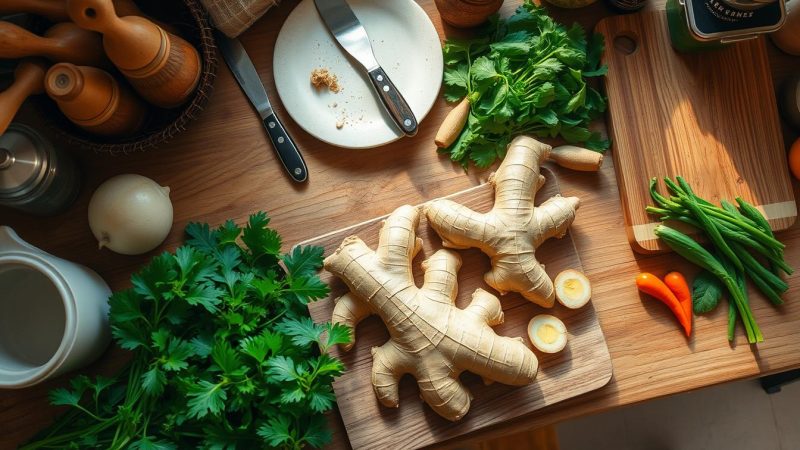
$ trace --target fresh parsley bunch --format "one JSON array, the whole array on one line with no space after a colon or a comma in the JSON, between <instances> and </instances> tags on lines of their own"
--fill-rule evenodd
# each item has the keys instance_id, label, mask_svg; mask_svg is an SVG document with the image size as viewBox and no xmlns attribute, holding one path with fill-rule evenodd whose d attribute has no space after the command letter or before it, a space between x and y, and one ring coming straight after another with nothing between
<instances>
[{"instance_id":1,"label":"fresh parsley bunch","mask_svg":"<svg viewBox=\"0 0 800 450\"><path fill-rule=\"evenodd\" d=\"M188 241L173 254L163 253L132 277L133 288L115 293L110 300L110 320L116 344L133 352L131 363L115 378L77 376L71 383L72 389L56 389L50 394L53 405L68 405L73 408L24 449L44 448L163 449L192 448L234 449L319 447L331 439L323 413L332 408L335 400L331 385L333 378L344 373L343 363L326 353L332 345L350 342L350 329L340 325L317 325L308 317L307 302L327 296L329 288L316 276L322 261L322 248L315 247L295 248L290 254L281 254L281 238L277 232L267 227L270 219L262 212L251 216L244 230L230 221L214 231L207 224L191 223L187 228Z\"/></svg>"},{"instance_id":2,"label":"fresh parsley bunch","mask_svg":"<svg viewBox=\"0 0 800 450\"><path fill-rule=\"evenodd\" d=\"M506 147L513 137L520 134L530 134L541 137L562 136L568 143L581 143L589 149L602 151L608 148L609 142L588 129L588 124L606 110L606 101L600 93L586 84L585 78L606 74L607 68L599 63L605 45L601 35L593 34L587 42L583 29L577 23L568 29L557 23L541 8L527 0L506 21L495 18L484 37L467 41L448 40L443 49L445 68L444 79L446 100L457 101L466 97L471 105L466 125L457 139L449 148L440 150L449 153L451 158L466 167L471 160L477 167L486 167L505 156Z\"/></svg>"}]
</instances>

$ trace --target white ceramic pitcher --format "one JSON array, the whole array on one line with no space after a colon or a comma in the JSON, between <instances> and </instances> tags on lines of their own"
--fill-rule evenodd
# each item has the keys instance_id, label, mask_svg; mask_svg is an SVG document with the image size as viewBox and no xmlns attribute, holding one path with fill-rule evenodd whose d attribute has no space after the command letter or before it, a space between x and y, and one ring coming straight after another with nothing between
<instances>
[{"instance_id":1,"label":"white ceramic pitcher","mask_svg":"<svg viewBox=\"0 0 800 450\"><path fill-rule=\"evenodd\" d=\"M108 298L112 291L97 273L85 267L51 255L25 242L10 227L0 226L0 388L24 388L88 364L101 354L111 340L108 322Z\"/></svg>"}]
</instances>

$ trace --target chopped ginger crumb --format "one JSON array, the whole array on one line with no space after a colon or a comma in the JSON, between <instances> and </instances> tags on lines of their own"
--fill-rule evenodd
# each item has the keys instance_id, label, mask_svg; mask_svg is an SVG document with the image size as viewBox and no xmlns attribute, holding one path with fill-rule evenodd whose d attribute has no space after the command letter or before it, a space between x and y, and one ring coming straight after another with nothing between
<instances>
[{"instance_id":1,"label":"chopped ginger crumb","mask_svg":"<svg viewBox=\"0 0 800 450\"><path fill-rule=\"evenodd\" d=\"M337 129L341 129L343 128L345 124L345 120L343 119L339 119L336 123L336 127Z\"/></svg>"},{"instance_id":2,"label":"chopped ginger crumb","mask_svg":"<svg viewBox=\"0 0 800 450\"><path fill-rule=\"evenodd\" d=\"M338 93L341 89L337 77L326 68L316 68L311 73L311 82L314 87L321 90L323 87L327 87L331 92Z\"/></svg>"}]
</instances>

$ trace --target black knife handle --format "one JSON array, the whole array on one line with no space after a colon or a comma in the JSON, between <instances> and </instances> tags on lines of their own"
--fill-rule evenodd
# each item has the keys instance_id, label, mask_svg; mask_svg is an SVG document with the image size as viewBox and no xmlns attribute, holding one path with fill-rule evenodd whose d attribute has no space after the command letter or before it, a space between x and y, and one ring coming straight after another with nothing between
<instances>
[{"instance_id":1,"label":"black knife handle","mask_svg":"<svg viewBox=\"0 0 800 450\"><path fill-rule=\"evenodd\" d=\"M405 135L410 136L414 136L417 132L418 123L413 112L403 97L381 67L379 67L368 72L370 78L381 99L393 118L395 122Z\"/></svg>"},{"instance_id":2,"label":"black knife handle","mask_svg":"<svg viewBox=\"0 0 800 450\"><path fill-rule=\"evenodd\" d=\"M303 182L307 180L308 176L308 172L307 167L293 140L290 138L283 125L273 112L262 121L279 159L290 176L297 182Z\"/></svg>"}]
</instances>

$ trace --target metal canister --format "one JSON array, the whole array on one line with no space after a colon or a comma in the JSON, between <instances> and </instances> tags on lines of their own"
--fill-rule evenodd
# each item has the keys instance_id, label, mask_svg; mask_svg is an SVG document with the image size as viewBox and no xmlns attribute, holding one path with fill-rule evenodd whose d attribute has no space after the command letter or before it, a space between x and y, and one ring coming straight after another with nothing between
<instances>
[{"instance_id":1,"label":"metal canister","mask_svg":"<svg viewBox=\"0 0 800 450\"><path fill-rule=\"evenodd\" d=\"M720 48L730 43L756 38L760 35L779 29L786 19L785 0L667 0L667 13L671 39L674 48L679 51L693 51Z\"/></svg>"},{"instance_id":2,"label":"metal canister","mask_svg":"<svg viewBox=\"0 0 800 450\"><path fill-rule=\"evenodd\" d=\"M50 142L30 127L17 123L11 123L4 134L0 135L0 205L43 216L53 215L63 211L77 198L80 186L77 164L65 153L56 151Z\"/></svg>"}]
</instances>

